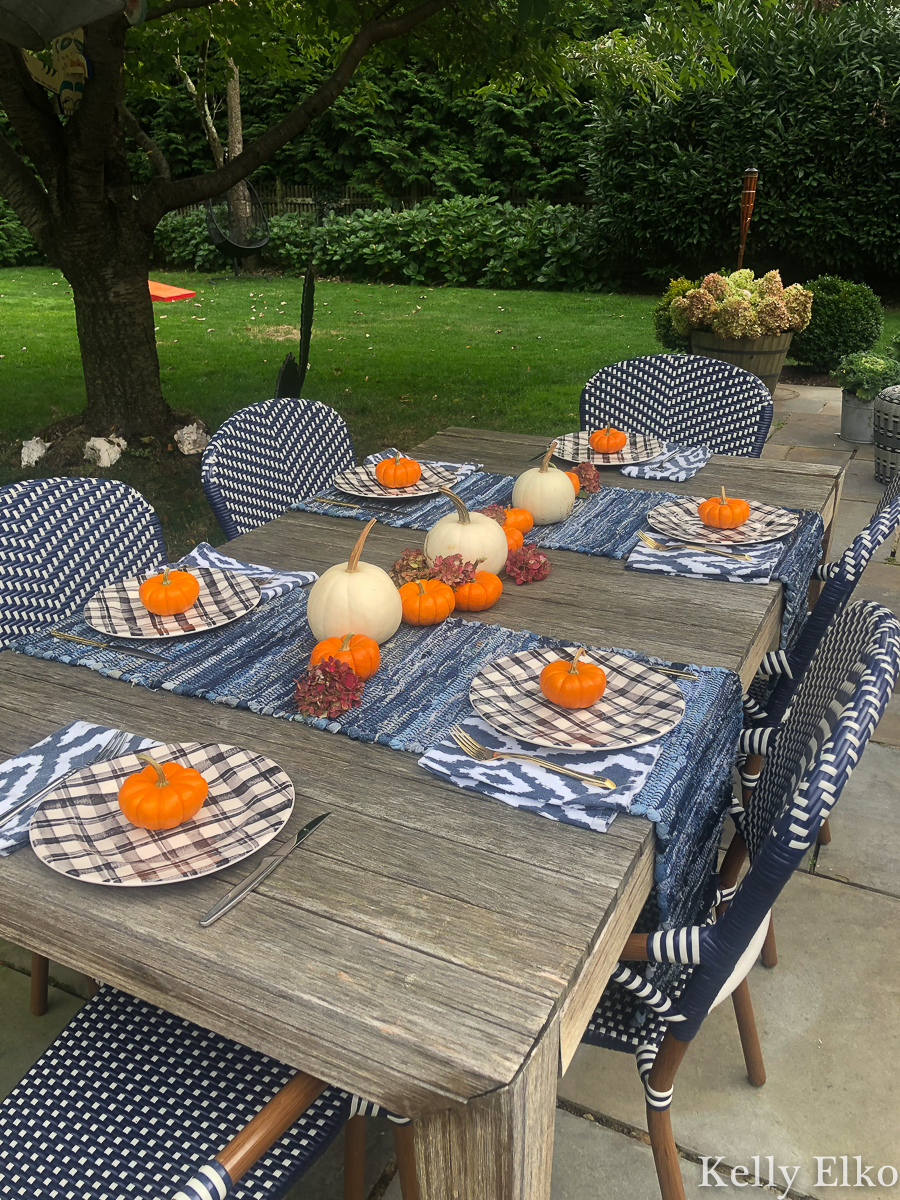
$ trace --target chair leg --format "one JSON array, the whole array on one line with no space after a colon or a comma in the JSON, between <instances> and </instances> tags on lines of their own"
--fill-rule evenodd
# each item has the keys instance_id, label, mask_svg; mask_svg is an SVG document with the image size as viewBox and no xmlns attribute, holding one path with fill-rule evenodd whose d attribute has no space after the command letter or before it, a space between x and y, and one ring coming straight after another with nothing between
<instances>
[{"instance_id":1,"label":"chair leg","mask_svg":"<svg viewBox=\"0 0 900 1200\"><path fill-rule=\"evenodd\" d=\"M345 1147L344 1168L344 1200L364 1200L366 1124L364 1116L354 1116L348 1120L344 1128Z\"/></svg>"},{"instance_id":2,"label":"chair leg","mask_svg":"<svg viewBox=\"0 0 900 1200\"><path fill-rule=\"evenodd\" d=\"M748 754L742 769L742 774L753 775L758 775L762 768L763 764L763 756L758 754ZM745 805L750 803L753 793L753 788L744 787L742 790L742 798Z\"/></svg>"},{"instance_id":3,"label":"chair leg","mask_svg":"<svg viewBox=\"0 0 900 1200\"><path fill-rule=\"evenodd\" d=\"M737 1021L749 1082L755 1087L762 1087L766 1082L766 1074L747 980L745 978L732 993L732 1000Z\"/></svg>"},{"instance_id":4,"label":"chair leg","mask_svg":"<svg viewBox=\"0 0 900 1200\"><path fill-rule=\"evenodd\" d=\"M662 1200L686 1200L677 1151L671 1126L670 1109L654 1107L647 1103L648 1129L655 1161ZM664 1093L673 1087L675 1074L691 1042L677 1040L670 1031L666 1034L646 1082L646 1087L656 1093Z\"/></svg>"},{"instance_id":5,"label":"chair leg","mask_svg":"<svg viewBox=\"0 0 900 1200\"><path fill-rule=\"evenodd\" d=\"M395 1153L397 1158L402 1200L420 1200L415 1154L413 1124L394 1125L393 1130Z\"/></svg>"},{"instance_id":6,"label":"chair leg","mask_svg":"<svg viewBox=\"0 0 900 1200\"><path fill-rule=\"evenodd\" d=\"M44 956L32 952L31 961L31 986L30 1009L32 1015L40 1016L46 1014L48 1007L48 976L49 960Z\"/></svg>"},{"instance_id":7,"label":"chair leg","mask_svg":"<svg viewBox=\"0 0 900 1200\"><path fill-rule=\"evenodd\" d=\"M647 1106L648 1126L662 1200L685 1200L685 1194L677 1150L673 1136L669 1109L660 1110Z\"/></svg>"},{"instance_id":8,"label":"chair leg","mask_svg":"<svg viewBox=\"0 0 900 1200\"><path fill-rule=\"evenodd\" d=\"M826 817L823 821L820 827L817 840L819 845L827 845L831 842L832 838L829 818Z\"/></svg>"},{"instance_id":9,"label":"chair leg","mask_svg":"<svg viewBox=\"0 0 900 1200\"><path fill-rule=\"evenodd\" d=\"M97 982L93 977L85 975L84 977L88 996L89 999L94 997L99 990L99 986Z\"/></svg>"},{"instance_id":10,"label":"chair leg","mask_svg":"<svg viewBox=\"0 0 900 1200\"><path fill-rule=\"evenodd\" d=\"M769 968L773 968L777 965L778 959L774 928L774 917L770 915L770 921L768 929L761 953L761 961L763 966Z\"/></svg>"}]
</instances>

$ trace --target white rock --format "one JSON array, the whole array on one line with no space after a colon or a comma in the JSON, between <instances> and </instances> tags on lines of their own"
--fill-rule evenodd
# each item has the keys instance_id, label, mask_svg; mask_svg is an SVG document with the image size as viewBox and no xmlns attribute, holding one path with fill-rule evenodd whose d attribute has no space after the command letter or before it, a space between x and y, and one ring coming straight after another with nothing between
<instances>
[{"instance_id":1,"label":"white rock","mask_svg":"<svg viewBox=\"0 0 900 1200\"><path fill-rule=\"evenodd\" d=\"M210 437L198 422L178 430L174 435L174 439L181 452L186 455L202 453L210 441Z\"/></svg>"},{"instance_id":2,"label":"white rock","mask_svg":"<svg viewBox=\"0 0 900 1200\"><path fill-rule=\"evenodd\" d=\"M22 468L33 466L43 457L51 443L44 442L39 436L22 442L21 462Z\"/></svg>"},{"instance_id":3,"label":"white rock","mask_svg":"<svg viewBox=\"0 0 900 1200\"><path fill-rule=\"evenodd\" d=\"M92 437L85 443L84 458L102 467L112 466L118 461L127 444L123 438L113 436L108 438L98 437Z\"/></svg>"}]
</instances>

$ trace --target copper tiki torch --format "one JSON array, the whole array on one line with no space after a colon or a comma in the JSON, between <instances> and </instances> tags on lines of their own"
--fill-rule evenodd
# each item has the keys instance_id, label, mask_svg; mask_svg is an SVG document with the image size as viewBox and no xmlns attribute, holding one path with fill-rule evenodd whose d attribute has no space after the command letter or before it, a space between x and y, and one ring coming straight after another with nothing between
<instances>
[{"instance_id":1,"label":"copper tiki torch","mask_svg":"<svg viewBox=\"0 0 900 1200\"><path fill-rule=\"evenodd\" d=\"M743 173L743 183L741 197L741 232L740 245L737 264L737 269L741 269L742 265L747 235L755 201L755 197L758 178L758 171L755 166L751 166Z\"/></svg>"}]
</instances>

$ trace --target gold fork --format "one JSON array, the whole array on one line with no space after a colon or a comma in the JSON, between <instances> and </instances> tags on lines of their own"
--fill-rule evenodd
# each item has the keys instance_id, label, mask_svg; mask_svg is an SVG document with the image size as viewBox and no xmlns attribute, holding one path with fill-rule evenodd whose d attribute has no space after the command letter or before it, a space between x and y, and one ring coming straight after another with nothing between
<instances>
[{"instance_id":1,"label":"gold fork","mask_svg":"<svg viewBox=\"0 0 900 1200\"><path fill-rule=\"evenodd\" d=\"M751 556L744 554L722 550L698 544L682 543L676 546L666 546L641 530L637 532L639 539L652 549L660 552L675 551L682 549L689 549L746 562L753 562Z\"/></svg>"},{"instance_id":2,"label":"gold fork","mask_svg":"<svg viewBox=\"0 0 900 1200\"><path fill-rule=\"evenodd\" d=\"M615 789L618 785L609 778L582 773L530 755L505 751L495 751L483 746L457 725L449 730L452 740L470 757L478 761L487 762L495 759L510 758L532 763L550 771L558 773L588 784L607 789Z\"/></svg>"}]
</instances>

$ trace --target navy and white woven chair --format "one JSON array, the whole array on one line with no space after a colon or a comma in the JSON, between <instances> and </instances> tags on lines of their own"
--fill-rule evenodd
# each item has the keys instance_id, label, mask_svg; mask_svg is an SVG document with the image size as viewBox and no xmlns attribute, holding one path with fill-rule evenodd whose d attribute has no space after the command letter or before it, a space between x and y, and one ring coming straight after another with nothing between
<instances>
[{"instance_id":1,"label":"navy and white woven chair","mask_svg":"<svg viewBox=\"0 0 900 1200\"><path fill-rule=\"evenodd\" d=\"M849 607L833 622L795 694L794 701L765 762L757 791L760 801L754 821L744 827L752 861L748 873L735 889L737 874L710 882L710 905L720 904L718 914L702 925L629 937L622 959L656 964L644 975L620 963L585 1034L584 1042L634 1052L645 1091L649 1128L663 1200L685 1200L669 1112L677 1069L709 1011L743 984L758 955L768 927L772 905L814 844L819 826L831 811L888 703L900 669L900 622L885 607L862 601ZM622 1024L623 991L641 1002L626 1033Z\"/></svg>"},{"instance_id":2,"label":"navy and white woven chair","mask_svg":"<svg viewBox=\"0 0 900 1200\"><path fill-rule=\"evenodd\" d=\"M0 1106L0 1195L11 1200L33 1200L37 1197L75 1197L82 1200L273 1200L284 1195L345 1126L345 1200L363 1200L365 1128L362 1117L379 1113L378 1107L105 984L84 1006ZM393 1117L403 1200L418 1200L410 1123Z\"/></svg>"},{"instance_id":3,"label":"navy and white woven chair","mask_svg":"<svg viewBox=\"0 0 900 1200\"><path fill-rule=\"evenodd\" d=\"M168 561L161 526L151 505L136 491L120 481L77 477L63 477L23 481L0 489L0 650L14 638L55 622L82 606L98 588Z\"/></svg>"},{"instance_id":4,"label":"navy and white woven chair","mask_svg":"<svg viewBox=\"0 0 900 1200\"><path fill-rule=\"evenodd\" d=\"M900 473L889 483L870 520L839 559L816 568L815 577L826 582L794 646L788 650L772 651L764 657L757 676L744 698L745 723L749 726L742 736L740 751L745 757L741 770L744 805L751 805L753 793L768 745L783 720L795 690L830 624L848 603L862 575L878 548L900 525ZM820 842L825 845L831 838L827 820L820 831Z\"/></svg>"},{"instance_id":5,"label":"navy and white woven chair","mask_svg":"<svg viewBox=\"0 0 900 1200\"><path fill-rule=\"evenodd\" d=\"M759 458L771 424L773 409L770 392L758 377L734 365L701 356L660 354L629 359L600 369L584 386L580 404L581 429L595 429L611 423L631 431L649 434L686 446L706 445L715 453Z\"/></svg>"},{"instance_id":6,"label":"navy and white woven chair","mask_svg":"<svg viewBox=\"0 0 900 1200\"><path fill-rule=\"evenodd\" d=\"M220 426L203 453L200 476L208 501L229 541L282 515L294 501L312 495L329 484L337 473L355 464L352 443L348 428L338 413L324 404L301 399L271 399L237 411Z\"/></svg>"}]
</instances>

